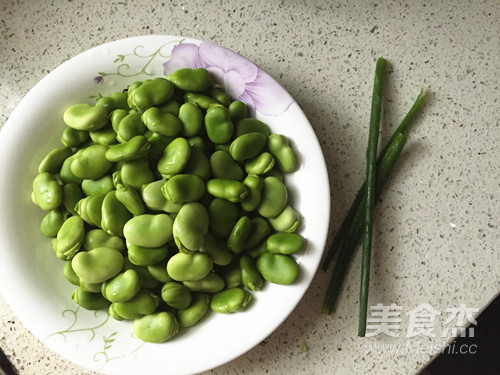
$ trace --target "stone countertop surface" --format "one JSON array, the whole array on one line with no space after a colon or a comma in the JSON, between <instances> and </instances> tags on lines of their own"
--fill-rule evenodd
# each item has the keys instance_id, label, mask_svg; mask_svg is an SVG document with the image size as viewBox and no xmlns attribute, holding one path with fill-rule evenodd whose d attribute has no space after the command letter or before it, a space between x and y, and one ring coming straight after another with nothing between
<instances>
[{"instance_id":1,"label":"stone countertop surface","mask_svg":"<svg viewBox=\"0 0 500 375\"><path fill-rule=\"evenodd\" d=\"M0 1L0 124L4 124L20 100L41 78L72 56L105 42L145 34L183 35L209 41L240 53L266 70L289 91L306 113L320 141L329 173L332 199L329 245L364 177L366 144L375 60L383 55L389 62L383 105L381 141L387 140L423 86L429 98L410 133L405 152L377 205L369 305L400 306L400 329L390 331L398 337L382 333L369 338L357 338L360 251L356 255L346 277L335 312L330 316L320 314L330 272L318 271L306 295L286 321L262 343L238 358L206 373L229 374L417 374L452 337L451 329L461 325L455 312L470 312L471 321L500 291L500 261L498 248L500 241L500 126L499 122L500 4L497 0L475 1L452 0L415 2L347 0L343 1L228 1L126 0L120 1L4 0ZM96 374L72 363L48 349L27 330L0 297L0 346L22 374ZM419 331L413 318L425 308L434 313L435 321ZM306 343L309 350L301 351L301 342Z\"/></svg>"}]
</instances>

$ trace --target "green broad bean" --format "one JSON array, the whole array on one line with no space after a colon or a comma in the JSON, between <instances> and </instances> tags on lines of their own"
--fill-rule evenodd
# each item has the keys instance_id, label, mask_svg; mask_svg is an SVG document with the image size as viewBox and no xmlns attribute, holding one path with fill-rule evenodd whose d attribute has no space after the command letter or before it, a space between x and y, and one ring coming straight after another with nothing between
<instances>
[{"instance_id":1,"label":"green broad bean","mask_svg":"<svg viewBox=\"0 0 500 375\"><path fill-rule=\"evenodd\" d=\"M273 156L268 152L263 152L251 160L246 161L245 165L245 169L247 173L251 174L262 175L266 174L271 171L275 164L275 160Z\"/></svg>"},{"instance_id":2,"label":"green broad bean","mask_svg":"<svg viewBox=\"0 0 500 375\"><path fill-rule=\"evenodd\" d=\"M284 254L289 255L294 254L303 250L305 246L305 239L300 235L296 233L276 233L267 238L267 248L270 253L277 254Z\"/></svg>"},{"instance_id":3,"label":"green broad bean","mask_svg":"<svg viewBox=\"0 0 500 375\"><path fill-rule=\"evenodd\" d=\"M146 247L130 244L128 244L128 257L132 264L139 266L150 266L158 263L166 258L168 254L168 246L164 245L157 247Z\"/></svg>"},{"instance_id":4,"label":"green broad bean","mask_svg":"<svg viewBox=\"0 0 500 375\"><path fill-rule=\"evenodd\" d=\"M145 185L144 184L141 190L141 195L144 202L147 208L154 211L164 211L170 213L178 213L183 204L178 204L168 201L163 194L161 189L167 180L158 180Z\"/></svg>"},{"instance_id":5,"label":"green broad bean","mask_svg":"<svg viewBox=\"0 0 500 375\"><path fill-rule=\"evenodd\" d=\"M105 247L100 247L87 251L83 251L76 254L71 261L73 269L80 279L82 279L90 283L99 283L105 281L114 277L122 270L124 262L122 254L117 249ZM60 242L58 238L58 247Z\"/></svg>"},{"instance_id":6,"label":"green broad bean","mask_svg":"<svg viewBox=\"0 0 500 375\"><path fill-rule=\"evenodd\" d=\"M101 106L107 109L108 114L117 109L129 110L130 109L127 103L128 95L126 92L115 92L108 96L99 98L96 103L97 106Z\"/></svg>"},{"instance_id":7,"label":"green broad bean","mask_svg":"<svg viewBox=\"0 0 500 375\"><path fill-rule=\"evenodd\" d=\"M82 130L77 130L67 126L64 130L61 136L61 143L65 146L69 148L73 148L77 147L84 142L89 138L89 132Z\"/></svg>"},{"instance_id":8,"label":"green broad bean","mask_svg":"<svg viewBox=\"0 0 500 375\"><path fill-rule=\"evenodd\" d=\"M116 188L116 198L134 215L140 215L144 214L146 210L145 206L136 189L132 187L120 184Z\"/></svg>"},{"instance_id":9,"label":"green broad bean","mask_svg":"<svg viewBox=\"0 0 500 375\"><path fill-rule=\"evenodd\" d=\"M208 137L213 143L218 144L224 144L229 142L233 134L233 124L230 119L229 112L227 108L219 104L213 104L207 109L204 120L206 132Z\"/></svg>"},{"instance_id":10,"label":"green broad bean","mask_svg":"<svg viewBox=\"0 0 500 375\"><path fill-rule=\"evenodd\" d=\"M160 159L167 145L175 139L175 137L170 137L164 136L154 132L150 132L147 137L150 144L149 157L156 159Z\"/></svg>"},{"instance_id":11,"label":"green broad bean","mask_svg":"<svg viewBox=\"0 0 500 375\"><path fill-rule=\"evenodd\" d=\"M111 303L107 300L99 293L93 293L86 291L81 287L73 291L71 298L80 306L88 310L104 310L108 308Z\"/></svg>"},{"instance_id":12,"label":"green broad bean","mask_svg":"<svg viewBox=\"0 0 500 375\"><path fill-rule=\"evenodd\" d=\"M213 295L210 306L212 310L218 313L232 313L237 312L244 311L252 298L250 294L245 290L238 287L226 289Z\"/></svg>"},{"instance_id":13,"label":"green broad bean","mask_svg":"<svg viewBox=\"0 0 500 375\"><path fill-rule=\"evenodd\" d=\"M196 103L186 102L180 106L179 111L178 118L182 125L181 136L188 138L196 136L200 133L203 125L203 114L200 108Z\"/></svg>"},{"instance_id":14,"label":"green broad bean","mask_svg":"<svg viewBox=\"0 0 500 375\"><path fill-rule=\"evenodd\" d=\"M89 283L83 280L79 279L77 275L75 274L77 278L79 283L75 286L79 286L82 291L95 294L100 294L102 283Z\"/></svg>"},{"instance_id":15,"label":"green broad bean","mask_svg":"<svg viewBox=\"0 0 500 375\"><path fill-rule=\"evenodd\" d=\"M141 119L142 121L150 131L166 136L175 136L181 132L182 128L182 124L178 117L168 112L164 112L156 107L151 107L142 114Z\"/></svg>"},{"instance_id":16,"label":"green broad bean","mask_svg":"<svg viewBox=\"0 0 500 375\"><path fill-rule=\"evenodd\" d=\"M246 178L243 180L243 184L247 187L248 192L247 196L241 201L241 206L244 211L249 212L255 211L259 205L261 198L261 193L263 186L263 179L258 176L259 175L253 174L248 174Z\"/></svg>"},{"instance_id":17,"label":"green broad bean","mask_svg":"<svg viewBox=\"0 0 500 375\"><path fill-rule=\"evenodd\" d=\"M174 281L169 275L167 271L167 267L168 257L157 263L147 267L149 274L155 279L162 283L167 283L171 281Z\"/></svg>"},{"instance_id":18,"label":"green broad bean","mask_svg":"<svg viewBox=\"0 0 500 375\"><path fill-rule=\"evenodd\" d=\"M230 117L233 123L236 123L241 120L248 117L248 110L246 104L240 101L237 100L232 102L228 105L229 114L230 112Z\"/></svg>"},{"instance_id":19,"label":"green broad bean","mask_svg":"<svg viewBox=\"0 0 500 375\"><path fill-rule=\"evenodd\" d=\"M258 291L262 289L265 283L264 279L257 269L255 263L251 257L247 256L242 256L240 259L240 265L243 285L248 289L254 291Z\"/></svg>"},{"instance_id":20,"label":"green broad bean","mask_svg":"<svg viewBox=\"0 0 500 375\"><path fill-rule=\"evenodd\" d=\"M101 229L93 229L86 232L83 242L83 246L85 250L89 251L96 248L100 247L104 247L113 248L117 250L122 253L124 253L126 249L125 243L121 237L111 235L103 230Z\"/></svg>"},{"instance_id":21,"label":"green broad bean","mask_svg":"<svg viewBox=\"0 0 500 375\"><path fill-rule=\"evenodd\" d=\"M106 175L102 177L94 180L90 179L84 179L81 183L81 188L84 194L88 196L93 195L104 195L111 191L115 189L111 175Z\"/></svg>"},{"instance_id":22,"label":"green broad bean","mask_svg":"<svg viewBox=\"0 0 500 375\"><path fill-rule=\"evenodd\" d=\"M247 239L250 233L251 227L251 219L247 216L242 216L236 223L233 228L227 240L227 247L234 253L238 254L242 252L245 248Z\"/></svg>"},{"instance_id":23,"label":"green broad bean","mask_svg":"<svg viewBox=\"0 0 500 375\"><path fill-rule=\"evenodd\" d=\"M212 269L213 265L213 261L208 255L201 253L196 253L190 254L179 252L170 258L167 263L167 271L171 278L179 282L198 280L205 278Z\"/></svg>"},{"instance_id":24,"label":"green broad bean","mask_svg":"<svg viewBox=\"0 0 500 375\"><path fill-rule=\"evenodd\" d=\"M236 204L221 198L214 198L208 205L207 209L209 217L209 228L212 233L218 237L223 238L227 238L231 232L238 219L238 208Z\"/></svg>"},{"instance_id":25,"label":"green broad bean","mask_svg":"<svg viewBox=\"0 0 500 375\"><path fill-rule=\"evenodd\" d=\"M188 92L184 94L184 99L186 102L193 103L199 106L202 110L207 110L211 105L218 104L218 102L214 99L206 95L199 93L192 92Z\"/></svg>"},{"instance_id":26,"label":"green broad bean","mask_svg":"<svg viewBox=\"0 0 500 375\"><path fill-rule=\"evenodd\" d=\"M212 233L209 232L205 235L203 244L201 248L200 247L200 252L208 255L213 260L214 264L221 266L229 265L233 257L232 252L228 248L226 242L222 239L214 236Z\"/></svg>"},{"instance_id":27,"label":"green broad bean","mask_svg":"<svg viewBox=\"0 0 500 375\"><path fill-rule=\"evenodd\" d=\"M144 83L141 81L136 81L134 82L128 86L126 90L128 94L134 90Z\"/></svg>"},{"instance_id":28,"label":"green broad bean","mask_svg":"<svg viewBox=\"0 0 500 375\"><path fill-rule=\"evenodd\" d=\"M189 160L182 173L195 175L199 177L204 181L208 180L210 177L210 163L203 151L197 148L193 148L191 145L191 155Z\"/></svg>"},{"instance_id":29,"label":"green broad bean","mask_svg":"<svg viewBox=\"0 0 500 375\"><path fill-rule=\"evenodd\" d=\"M299 267L293 258L287 255L281 254L272 254L268 252L261 255L257 260L257 268L263 278L270 282L275 284L288 285L293 283L297 279L299 271Z\"/></svg>"},{"instance_id":30,"label":"green broad bean","mask_svg":"<svg viewBox=\"0 0 500 375\"><path fill-rule=\"evenodd\" d=\"M112 111L110 115L110 119L111 125L115 133L119 132L118 131L119 125L122 119L123 119L129 114L130 110L121 109L117 109L113 111Z\"/></svg>"},{"instance_id":31,"label":"green broad bean","mask_svg":"<svg viewBox=\"0 0 500 375\"><path fill-rule=\"evenodd\" d=\"M268 139L268 147L269 151L274 157L279 170L284 173L288 173L292 172L295 168L296 162L296 157L294 152L292 148L290 147L288 138L283 135L277 134L271 134Z\"/></svg>"},{"instance_id":32,"label":"green broad bean","mask_svg":"<svg viewBox=\"0 0 500 375\"><path fill-rule=\"evenodd\" d=\"M57 208L61 205L63 198L63 194L62 189L54 175L48 172L44 172L36 176L33 182L33 190L34 199L37 204L41 209L45 211L49 211L53 210Z\"/></svg>"},{"instance_id":33,"label":"green broad bean","mask_svg":"<svg viewBox=\"0 0 500 375\"><path fill-rule=\"evenodd\" d=\"M100 129L88 132L92 141L96 144L107 146L117 143L116 135L117 136L110 123L104 127Z\"/></svg>"},{"instance_id":34,"label":"green broad bean","mask_svg":"<svg viewBox=\"0 0 500 375\"><path fill-rule=\"evenodd\" d=\"M227 289L231 288L243 286L242 282L241 273L241 269L238 261L234 261L234 262L223 269L222 275L224 279L226 287Z\"/></svg>"},{"instance_id":35,"label":"green broad bean","mask_svg":"<svg viewBox=\"0 0 500 375\"><path fill-rule=\"evenodd\" d=\"M267 220L261 217L255 217L251 219L251 227L250 232L247 239L245 249L249 249L256 246L263 240L268 236L271 230L270 226L267 221Z\"/></svg>"},{"instance_id":36,"label":"green broad bean","mask_svg":"<svg viewBox=\"0 0 500 375\"><path fill-rule=\"evenodd\" d=\"M177 70L165 78L170 81L178 88L184 91L197 92L202 92L206 90L214 84L211 74L207 70L203 68L198 68L194 69L190 68L183 68Z\"/></svg>"},{"instance_id":37,"label":"green broad bean","mask_svg":"<svg viewBox=\"0 0 500 375\"><path fill-rule=\"evenodd\" d=\"M77 215L74 216L78 216L87 223L93 226L96 226L96 224L90 217L87 213L87 205L91 198L91 196L84 198L77 202L76 207L75 205L75 210L77 214Z\"/></svg>"},{"instance_id":38,"label":"green broad bean","mask_svg":"<svg viewBox=\"0 0 500 375\"><path fill-rule=\"evenodd\" d=\"M208 148L205 139L200 136L195 136L187 139L189 144L192 149L196 149L202 152L202 153L206 153Z\"/></svg>"},{"instance_id":39,"label":"green broad bean","mask_svg":"<svg viewBox=\"0 0 500 375\"><path fill-rule=\"evenodd\" d=\"M156 312L156 313L145 315L134 320L133 329L136 336L143 341L153 343L162 343L169 340L177 334L179 327L178 320L172 312Z\"/></svg>"},{"instance_id":40,"label":"green broad bean","mask_svg":"<svg viewBox=\"0 0 500 375\"><path fill-rule=\"evenodd\" d=\"M165 197L170 201L174 203L185 203L197 201L202 197L205 192L205 184L202 178L193 174L177 174L166 181L162 188L162 191Z\"/></svg>"},{"instance_id":41,"label":"green broad bean","mask_svg":"<svg viewBox=\"0 0 500 375\"><path fill-rule=\"evenodd\" d=\"M45 215L41 222L40 227L41 232L45 237L53 238L57 236L57 234L67 217L67 213L61 208L57 208L50 211Z\"/></svg>"},{"instance_id":42,"label":"green broad bean","mask_svg":"<svg viewBox=\"0 0 500 375\"><path fill-rule=\"evenodd\" d=\"M99 227L102 220L102 207L105 195L97 195L93 196L90 196L86 206L86 214L89 218L91 222L93 222L95 226Z\"/></svg>"},{"instance_id":43,"label":"green broad bean","mask_svg":"<svg viewBox=\"0 0 500 375\"><path fill-rule=\"evenodd\" d=\"M195 292L216 293L224 289L225 285L223 278L214 272L210 272L207 276L199 280L191 281L184 281L183 284L192 291Z\"/></svg>"},{"instance_id":44,"label":"green broad bean","mask_svg":"<svg viewBox=\"0 0 500 375\"><path fill-rule=\"evenodd\" d=\"M120 172L120 176L122 181L122 184L131 186L136 189L140 189L143 185L154 181L155 177L149 166L149 161L145 158L138 158L140 159L131 160L123 162Z\"/></svg>"},{"instance_id":45,"label":"green broad bean","mask_svg":"<svg viewBox=\"0 0 500 375\"><path fill-rule=\"evenodd\" d=\"M185 309L191 304L192 300L192 294L189 288L181 283L173 281L164 284L161 290L161 296L163 301L169 306L176 309Z\"/></svg>"},{"instance_id":46,"label":"green broad bean","mask_svg":"<svg viewBox=\"0 0 500 375\"><path fill-rule=\"evenodd\" d=\"M167 103L162 105L158 107L161 111L170 113L177 117L179 116L180 105L178 101L173 99L172 99L167 102Z\"/></svg>"},{"instance_id":47,"label":"green broad bean","mask_svg":"<svg viewBox=\"0 0 500 375\"><path fill-rule=\"evenodd\" d=\"M177 316L181 327L190 327L202 319L203 317L208 311L210 307L210 298L208 294L202 293L197 293L193 295L193 296L191 305L184 309L179 309L177 312Z\"/></svg>"},{"instance_id":48,"label":"green broad bean","mask_svg":"<svg viewBox=\"0 0 500 375\"><path fill-rule=\"evenodd\" d=\"M102 283L101 292L104 297L111 302L125 302L130 300L137 295L142 285L141 275L135 269L129 269Z\"/></svg>"},{"instance_id":49,"label":"green broad bean","mask_svg":"<svg viewBox=\"0 0 500 375\"><path fill-rule=\"evenodd\" d=\"M64 161L73 154L72 150L67 147L61 147L53 150L48 153L43 159L39 165L38 170L39 174L46 172L53 174L58 173Z\"/></svg>"},{"instance_id":50,"label":"green broad bean","mask_svg":"<svg viewBox=\"0 0 500 375\"><path fill-rule=\"evenodd\" d=\"M236 203L240 202L248 195L248 190L242 182L234 180L226 179L217 178L208 180L206 184L206 188L207 192L215 197L225 199L231 202Z\"/></svg>"},{"instance_id":51,"label":"green broad bean","mask_svg":"<svg viewBox=\"0 0 500 375\"><path fill-rule=\"evenodd\" d=\"M66 125L77 130L96 130L104 127L109 122L107 109L101 106L93 106L85 103L73 105L66 109L63 115L63 120Z\"/></svg>"},{"instance_id":52,"label":"green broad bean","mask_svg":"<svg viewBox=\"0 0 500 375\"><path fill-rule=\"evenodd\" d=\"M164 178L169 178L177 174L181 173L186 166L189 160L191 153L191 148L188 142L185 138L179 137L168 144L165 149L158 163L158 170Z\"/></svg>"},{"instance_id":53,"label":"green broad bean","mask_svg":"<svg viewBox=\"0 0 500 375\"><path fill-rule=\"evenodd\" d=\"M155 279L162 283L166 283L174 280L168 275L167 269L166 271L166 266L168 259L165 259L153 265L147 266L147 269L150 275Z\"/></svg>"},{"instance_id":54,"label":"green broad bean","mask_svg":"<svg viewBox=\"0 0 500 375\"><path fill-rule=\"evenodd\" d=\"M109 313L115 320L130 320L138 318L144 315L152 314L159 305L159 297L153 292L142 289L131 299L124 302L113 302L109 307Z\"/></svg>"},{"instance_id":55,"label":"green broad bean","mask_svg":"<svg viewBox=\"0 0 500 375\"><path fill-rule=\"evenodd\" d=\"M59 176L61 180L65 183L74 183L79 185L82 183L83 179L76 176L71 172L71 165L73 161L75 158L76 154L80 153L80 151L78 151L78 152L67 158L63 163L59 172Z\"/></svg>"},{"instance_id":56,"label":"green broad bean","mask_svg":"<svg viewBox=\"0 0 500 375\"><path fill-rule=\"evenodd\" d=\"M62 200L63 205L68 212L73 215L76 215L77 213L75 209L77 204L84 196L83 192L79 185L73 183L69 183L62 186L63 197Z\"/></svg>"},{"instance_id":57,"label":"green broad bean","mask_svg":"<svg viewBox=\"0 0 500 375\"><path fill-rule=\"evenodd\" d=\"M126 222L123 229L123 234L127 241L135 245L146 247L159 247L165 245L172 237L173 220L168 214L143 214L141 215L135 216Z\"/></svg>"},{"instance_id":58,"label":"green broad bean","mask_svg":"<svg viewBox=\"0 0 500 375\"><path fill-rule=\"evenodd\" d=\"M300 216L297 211L294 210L290 205L286 205L282 212L277 216L273 218L268 218L268 220L271 225L273 229L279 232L286 232L291 233L295 232L300 224Z\"/></svg>"},{"instance_id":59,"label":"green broad bean","mask_svg":"<svg viewBox=\"0 0 500 375\"><path fill-rule=\"evenodd\" d=\"M132 215L127 209L116 197L116 191L111 191L105 195L102 205L101 214L102 212L101 228L108 233L115 236L123 236L123 229L126 222L131 219Z\"/></svg>"},{"instance_id":60,"label":"green broad bean","mask_svg":"<svg viewBox=\"0 0 500 375\"><path fill-rule=\"evenodd\" d=\"M261 198L260 202L258 206L258 211L260 215L266 218L272 218L277 216L281 213L285 206L287 202L288 198L288 193L286 188L284 184L278 179L274 177L270 176L264 179L263 183L263 187L261 193Z\"/></svg>"},{"instance_id":61,"label":"green broad bean","mask_svg":"<svg viewBox=\"0 0 500 375\"><path fill-rule=\"evenodd\" d=\"M123 182L121 178L121 171L120 169L115 171L112 174L112 179L114 188L116 189L117 186L121 184L123 184Z\"/></svg>"},{"instance_id":62,"label":"green broad bean","mask_svg":"<svg viewBox=\"0 0 500 375\"><path fill-rule=\"evenodd\" d=\"M236 138L244 134L255 132L258 132L262 134L267 138L271 133L268 125L261 121L254 118L243 118L237 122L236 127Z\"/></svg>"},{"instance_id":63,"label":"green broad bean","mask_svg":"<svg viewBox=\"0 0 500 375\"><path fill-rule=\"evenodd\" d=\"M174 94L174 86L171 82L164 78L157 78L150 80L145 80L129 87L128 94L128 106L142 113L150 107L159 106L168 102Z\"/></svg>"},{"instance_id":64,"label":"green broad bean","mask_svg":"<svg viewBox=\"0 0 500 375\"><path fill-rule=\"evenodd\" d=\"M64 267L63 268L63 274L67 281L76 286L80 286L80 280L78 276L74 271L71 265L71 261L67 261Z\"/></svg>"},{"instance_id":65,"label":"green broad bean","mask_svg":"<svg viewBox=\"0 0 500 375\"><path fill-rule=\"evenodd\" d=\"M229 151L233 159L237 161L242 161L250 159L257 157L263 149L266 144L267 139L264 135L258 132L254 132L241 135L234 139L230 146Z\"/></svg>"},{"instance_id":66,"label":"green broad bean","mask_svg":"<svg viewBox=\"0 0 500 375\"><path fill-rule=\"evenodd\" d=\"M204 93L215 100L220 104L226 107L230 105L231 101L231 97L226 93L221 90L217 87L213 86L204 92Z\"/></svg>"},{"instance_id":67,"label":"green broad bean","mask_svg":"<svg viewBox=\"0 0 500 375\"><path fill-rule=\"evenodd\" d=\"M203 243L204 237L208 231L209 227L209 217L206 208L201 204L197 202L191 202L183 205L179 211L173 223L173 236L176 244L180 251L191 252L199 250ZM175 280L175 277L169 272L169 273Z\"/></svg>"},{"instance_id":68,"label":"green broad bean","mask_svg":"<svg viewBox=\"0 0 500 375\"><path fill-rule=\"evenodd\" d=\"M80 279L80 288L87 292L96 293L100 293L101 291L102 283L90 283L84 280Z\"/></svg>"},{"instance_id":69,"label":"green broad bean","mask_svg":"<svg viewBox=\"0 0 500 375\"><path fill-rule=\"evenodd\" d=\"M59 259L70 260L78 253L83 243L85 233L84 222L79 216L72 216L65 220L57 234L56 239L57 239L56 246L56 254Z\"/></svg>"},{"instance_id":70,"label":"green broad bean","mask_svg":"<svg viewBox=\"0 0 500 375\"><path fill-rule=\"evenodd\" d=\"M74 159L71 163L70 167L72 174L81 179L98 179L104 176L108 172L111 167L112 163L106 159L105 155L108 147L101 145L92 145L82 150L74 155Z\"/></svg>"},{"instance_id":71,"label":"green broad bean","mask_svg":"<svg viewBox=\"0 0 500 375\"><path fill-rule=\"evenodd\" d=\"M102 207L105 195L95 195L86 197L77 202L75 209L77 213L84 221L93 226L99 227L102 222Z\"/></svg>"},{"instance_id":72,"label":"green broad bean","mask_svg":"<svg viewBox=\"0 0 500 375\"><path fill-rule=\"evenodd\" d=\"M61 260L62 256L60 257L57 253L57 237L55 237L51 239L51 244L52 248L56 254L56 256L57 256L59 260L60 258Z\"/></svg>"},{"instance_id":73,"label":"green broad bean","mask_svg":"<svg viewBox=\"0 0 500 375\"><path fill-rule=\"evenodd\" d=\"M242 168L240 166L231 156L228 151L218 150L213 153L210 157L210 169L213 177L216 178L229 179L238 181L242 181L244 177L244 173Z\"/></svg>"},{"instance_id":74,"label":"green broad bean","mask_svg":"<svg viewBox=\"0 0 500 375\"><path fill-rule=\"evenodd\" d=\"M146 133L147 129L141 120L141 114L135 111L130 111L126 116L122 118L118 124L116 132L117 136L116 135L117 140L121 143L127 142L137 135L143 135Z\"/></svg>"},{"instance_id":75,"label":"green broad bean","mask_svg":"<svg viewBox=\"0 0 500 375\"><path fill-rule=\"evenodd\" d=\"M126 142L114 145L110 145L105 154L106 159L111 162L116 162L133 160L144 157L148 154L150 150L151 144L145 136L141 135L137 135Z\"/></svg>"}]
</instances>

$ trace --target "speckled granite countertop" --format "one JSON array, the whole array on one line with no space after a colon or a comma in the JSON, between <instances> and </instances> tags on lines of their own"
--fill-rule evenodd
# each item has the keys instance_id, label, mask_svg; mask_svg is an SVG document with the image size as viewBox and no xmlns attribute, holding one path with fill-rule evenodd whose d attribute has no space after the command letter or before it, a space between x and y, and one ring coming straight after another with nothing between
<instances>
[{"instance_id":1,"label":"speckled granite countertop","mask_svg":"<svg viewBox=\"0 0 500 375\"><path fill-rule=\"evenodd\" d=\"M429 100L412 132L404 155L377 209L370 303L401 306L401 325L396 338L383 334L363 339L356 337L359 287L359 268L350 267L336 311L331 317L319 314L329 275L319 270L306 296L284 324L259 345L241 357L208 373L225 374L417 374L449 339L453 322L445 323L450 313L462 306L481 310L500 290L499 228L500 196L499 51L500 3L495 0L470 2L453 0L423 2L375 1L182 1L44 1L3 0L0 4L0 124L4 123L21 98L46 74L72 56L107 41L143 34L185 35L213 42L242 54L268 71L294 96L310 120L322 145L331 180L332 206L330 242L364 175L364 156L375 58L382 55L390 61L381 135L384 141L404 115L422 86L429 92ZM94 374L65 360L42 345L21 324L0 297L0 345L21 374ZM411 316L425 306L441 313L431 331L410 336L415 327ZM301 352L300 341L307 343L308 351Z\"/></svg>"}]
</instances>

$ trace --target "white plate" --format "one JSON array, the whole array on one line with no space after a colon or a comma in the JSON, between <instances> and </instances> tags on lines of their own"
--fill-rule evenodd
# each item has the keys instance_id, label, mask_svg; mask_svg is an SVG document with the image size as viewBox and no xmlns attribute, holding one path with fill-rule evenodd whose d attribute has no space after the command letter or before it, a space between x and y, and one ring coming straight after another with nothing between
<instances>
[{"instance_id":1,"label":"white plate","mask_svg":"<svg viewBox=\"0 0 500 375\"><path fill-rule=\"evenodd\" d=\"M0 290L9 305L26 327L46 345L59 354L87 368L109 374L181 374L201 372L223 364L243 354L271 334L289 315L305 293L318 267L325 244L329 219L329 183L324 159L314 131L300 108L286 91L264 71L246 59L226 49L198 40L172 36L145 36L121 40L101 45L70 59L41 80L18 105L0 132L0 239ZM39 225L44 213L30 201L31 186L39 163L46 153L60 144L60 136L63 128L62 113L69 105L81 102L95 103L95 97L121 90L134 81L161 76L179 67L207 66L229 93L253 107L255 116L268 124L274 133L280 133L289 137L300 161L299 169L286 179L293 206L304 216L300 232L308 241L308 248L297 257L300 267L300 278L292 286L267 285L264 290L253 294L254 300L247 311L230 315L211 313L203 321L164 344L145 344L133 336L131 322L117 322L104 311L94 312L80 308L69 298L74 287L63 278L62 271L64 263L55 257L49 240L40 234Z\"/></svg>"}]
</instances>

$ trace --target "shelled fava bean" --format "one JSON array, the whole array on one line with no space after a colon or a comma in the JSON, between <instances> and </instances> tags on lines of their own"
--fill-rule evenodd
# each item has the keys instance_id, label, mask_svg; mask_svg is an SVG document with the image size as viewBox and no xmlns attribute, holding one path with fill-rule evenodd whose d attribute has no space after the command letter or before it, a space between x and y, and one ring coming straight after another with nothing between
<instances>
[{"instance_id":1,"label":"shelled fava bean","mask_svg":"<svg viewBox=\"0 0 500 375\"><path fill-rule=\"evenodd\" d=\"M193 326L210 310L222 313L242 312L252 300L251 292L262 290L266 281L279 284L291 284L298 278L299 268L292 255L304 249L305 239L295 232L300 223L300 216L289 203L288 192L282 177L295 169L295 154L285 136L271 133L266 123L249 117L245 103L232 100L215 85L208 71L201 69L181 69L166 77L134 82L126 91L99 98L96 104L76 104L65 110L63 117L66 127L61 136L62 146L49 152L39 165L39 174L34 178L32 199L46 214L41 223L41 234L52 239L52 246L58 258L65 261L64 277L76 287L71 298L82 307L92 310L107 309L116 320L134 320L134 331L140 339L150 342L163 342L174 336L180 328Z\"/></svg>"}]
</instances>

